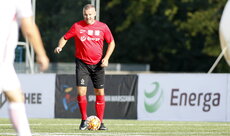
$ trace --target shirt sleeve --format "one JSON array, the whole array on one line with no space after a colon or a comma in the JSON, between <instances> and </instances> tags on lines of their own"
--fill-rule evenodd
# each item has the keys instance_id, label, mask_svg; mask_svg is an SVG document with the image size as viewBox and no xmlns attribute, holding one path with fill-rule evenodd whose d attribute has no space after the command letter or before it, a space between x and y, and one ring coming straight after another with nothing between
<instances>
[{"instance_id":1,"label":"shirt sleeve","mask_svg":"<svg viewBox=\"0 0 230 136\"><path fill-rule=\"evenodd\" d=\"M111 43L114 39L112 34L108 26L106 24L105 27L105 33L104 37L107 43Z\"/></svg>"},{"instance_id":2,"label":"shirt sleeve","mask_svg":"<svg viewBox=\"0 0 230 136\"><path fill-rule=\"evenodd\" d=\"M68 40L76 35L76 26L77 25L73 24L70 29L69 29L67 33L66 32L64 36L65 40Z\"/></svg>"},{"instance_id":3,"label":"shirt sleeve","mask_svg":"<svg viewBox=\"0 0 230 136\"><path fill-rule=\"evenodd\" d=\"M17 12L17 17L20 18L25 18L33 16L32 5L31 4L31 0L17 0L17 10L16 8Z\"/></svg>"}]
</instances>

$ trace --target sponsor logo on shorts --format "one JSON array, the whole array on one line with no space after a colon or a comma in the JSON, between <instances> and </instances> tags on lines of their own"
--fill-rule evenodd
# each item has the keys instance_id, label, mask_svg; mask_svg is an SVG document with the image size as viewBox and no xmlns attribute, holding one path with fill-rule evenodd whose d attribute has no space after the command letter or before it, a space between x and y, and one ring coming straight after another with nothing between
<instances>
[{"instance_id":1,"label":"sponsor logo on shorts","mask_svg":"<svg viewBox=\"0 0 230 136\"><path fill-rule=\"evenodd\" d=\"M84 85L85 85L85 80L83 79L81 79L81 83L79 84Z\"/></svg>"}]
</instances>

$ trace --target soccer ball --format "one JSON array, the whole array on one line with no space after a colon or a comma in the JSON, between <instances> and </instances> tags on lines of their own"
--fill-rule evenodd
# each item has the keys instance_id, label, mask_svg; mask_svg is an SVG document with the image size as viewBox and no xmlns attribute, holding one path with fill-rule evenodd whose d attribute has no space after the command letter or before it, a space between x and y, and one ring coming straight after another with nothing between
<instances>
[{"instance_id":1,"label":"soccer ball","mask_svg":"<svg viewBox=\"0 0 230 136\"><path fill-rule=\"evenodd\" d=\"M100 119L96 116L92 115L93 116L89 116L86 120L88 130L98 130L101 124L101 123Z\"/></svg>"}]
</instances>

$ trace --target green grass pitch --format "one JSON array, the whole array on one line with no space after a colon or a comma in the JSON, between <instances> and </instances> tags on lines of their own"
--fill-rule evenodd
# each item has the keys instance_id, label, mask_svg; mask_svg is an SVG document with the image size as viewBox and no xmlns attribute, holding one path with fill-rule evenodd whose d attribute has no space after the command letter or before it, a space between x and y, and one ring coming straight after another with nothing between
<instances>
[{"instance_id":1,"label":"green grass pitch","mask_svg":"<svg viewBox=\"0 0 230 136\"><path fill-rule=\"evenodd\" d=\"M230 136L230 122L192 122L160 121L149 121L127 120L111 120L105 119L104 122L108 130L106 131L95 131L85 130L83 131L78 129L80 123L80 119L29 119L30 124L33 136ZM16 135L10 123L9 119L0 119L0 136L14 136Z\"/></svg>"}]
</instances>

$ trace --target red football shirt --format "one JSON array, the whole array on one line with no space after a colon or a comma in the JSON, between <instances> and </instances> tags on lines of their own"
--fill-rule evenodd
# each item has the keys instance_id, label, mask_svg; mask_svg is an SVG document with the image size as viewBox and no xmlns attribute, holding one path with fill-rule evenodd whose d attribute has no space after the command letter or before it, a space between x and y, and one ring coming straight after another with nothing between
<instances>
[{"instance_id":1,"label":"red football shirt","mask_svg":"<svg viewBox=\"0 0 230 136\"><path fill-rule=\"evenodd\" d=\"M96 64L102 59L103 51L104 39L108 44L111 43L113 41L113 37L110 30L107 25L101 22L97 21L95 21L95 23L91 25L88 24L83 20L73 24L69 30L64 36L65 39L68 40L73 37L74 37L75 45L75 57L81 60L85 63L90 65L94 65Z\"/></svg>"}]
</instances>

